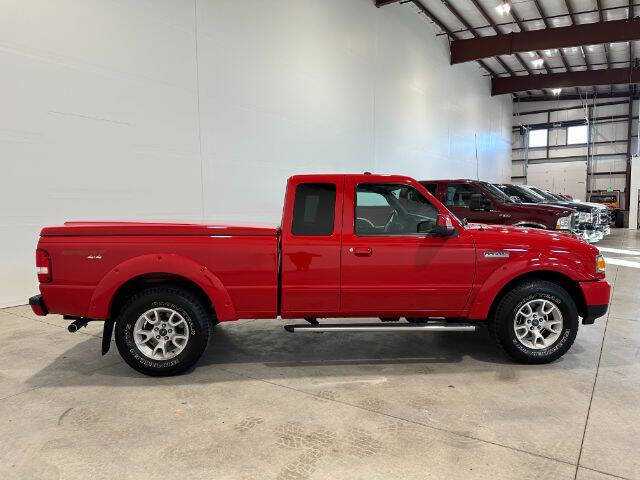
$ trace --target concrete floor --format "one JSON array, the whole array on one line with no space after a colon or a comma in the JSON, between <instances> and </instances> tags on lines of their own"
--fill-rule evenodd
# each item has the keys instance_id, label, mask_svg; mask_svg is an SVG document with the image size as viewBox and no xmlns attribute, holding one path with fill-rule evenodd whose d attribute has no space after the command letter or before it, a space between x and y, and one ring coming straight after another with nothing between
<instances>
[{"instance_id":1,"label":"concrete floor","mask_svg":"<svg viewBox=\"0 0 640 480\"><path fill-rule=\"evenodd\" d=\"M632 250L639 253L609 252L608 279L615 287L609 316L581 329L571 351L552 365L524 366L508 362L493 349L485 333L296 335L283 332L280 321L243 321L217 326L211 346L194 372L175 378L147 378L130 369L119 358L114 344L108 356L99 356L101 328L97 323L76 334L68 334L61 316L34 317L27 306L0 310L0 479L165 479L170 476L193 479L288 480L325 479L578 479L583 480L640 479L640 296L640 234L618 229L598 246Z\"/></svg>"}]
</instances>

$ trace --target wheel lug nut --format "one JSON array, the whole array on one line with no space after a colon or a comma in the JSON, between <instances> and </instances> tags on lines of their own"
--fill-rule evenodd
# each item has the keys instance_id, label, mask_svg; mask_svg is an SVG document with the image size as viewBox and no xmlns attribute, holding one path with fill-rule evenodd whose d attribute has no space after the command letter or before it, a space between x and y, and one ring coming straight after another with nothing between
<instances>
[{"instance_id":1,"label":"wheel lug nut","mask_svg":"<svg viewBox=\"0 0 640 480\"><path fill-rule=\"evenodd\" d=\"M156 336L156 339L160 339L160 336Z\"/></svg>"},{"instance_id":2,"label":"wheel lug nut","mask_svg":"<svg viewBox=\"0 0 640 480\"><path fill-rule=\"evenodd\" d=\"M169 329L168 332L171 333L172 333L172 329Z\"/></svg>"},{"instance_id":3,"label":"wheel lug nut","mask_svg":"<svg viewBox=\"0 0 640 480\"><path fill-rule=\"evenodd\" d=\"M155 329L154 327L154 331L158 331L159 330L157 326Z\"/></svg>"},{"instance_id":4,"label":"wheel lug nut","mask_svg":"<svg viewBox=\"0 0 640 480\"><path fill-rule=\"evenodd\" d=\"M164 339L167 340L170 338L167 336L165 336Z\"/></svg>"}]
</instances>

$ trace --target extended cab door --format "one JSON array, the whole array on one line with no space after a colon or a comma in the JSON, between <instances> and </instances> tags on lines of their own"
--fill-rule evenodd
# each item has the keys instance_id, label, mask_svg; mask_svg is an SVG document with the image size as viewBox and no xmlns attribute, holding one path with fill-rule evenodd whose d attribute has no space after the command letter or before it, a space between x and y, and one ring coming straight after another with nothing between
<instances>
[{"instance_id":1,"label":"extended cab door","mask_svg":"<svg viewBox=\"0 0 640 480\"><path fill-rule=\"evenodd\" d=\"M449 237L439 237L429 233L417 233L417 225L423 222L435 227L439 209L425 197L423 187L389 177L381 184L380 178L371 180L365 176L347 176L345 183L343 226L343 238L341 250L342 268L342 289L341 310L343 315L398 316L436 316L455 315L464 309L474 280L475 270L475 248L472 238L463 231Z\"/></svg>"},{"instance_id":2,"label":"extended cab door","mask_svg":"<svg viewBox=\"0 0 640 480\"><path fill-rule=\"evenodd\" d=\"M447 207L461 219L465 218L472 223L486 223L488 224L501 223L501 217L496 204L490 196L489 196L475 184L462 182L456 183L452 183L444 184L444 202ZM479 210L473 210L470 206L472 194L481 194L486 208Z\"/></svg>"},{"instance_id":3,"label":"extended cab door","mask_svg":"<svg viewBox=\"0 0 640 480\"><path fill-rule=\"evenodd\" d=\"M287 188L281 238L281 286L280 311L283 318L329 315L338 314L340 305L340 254L344 175L314 175L312 176L295 176L290 179Z\"/></svg>"}]
</instances>

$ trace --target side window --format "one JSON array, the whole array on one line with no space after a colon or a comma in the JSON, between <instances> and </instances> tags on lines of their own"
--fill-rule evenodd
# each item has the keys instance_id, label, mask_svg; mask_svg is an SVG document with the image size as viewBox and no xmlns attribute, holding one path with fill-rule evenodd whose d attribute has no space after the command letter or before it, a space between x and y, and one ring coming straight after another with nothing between
<instances>
[{"instance_id":1,"label":"side window","mask_svg":"<svg viewBox=\"0 0 640 480\"><path fill-rule=\"evenodd\" d=\"M426 183L422 184L429 192L430 193L435 196L436 195L437 187L437 183Z\"/></svg>"},{"instance_id":2,"label":"side window","mask_svg":"<svg viewBox=\"0 0 640 480\"><path fill-rule=\"evenodd\" d=\"M447 186L445 204L448 206L464 206L468 207L470 203L471 194L476 193L475 189L471 185L465 184L451 184Z\"/></svg>"},{"instance_id":3,"label":"side window","mask_svg":"<svg viewBox=\"0 0 640 480\"><path fill-rule=\"evenodd\" d=\"M305 236L327 236L333 233L334 226L336 191L336 184L314 183L306 183L297 185L294 205L292 231L292 235Z\"/></svg>"},{"instance_id":4,"label":"side window","mask_svg":"<svg viewBox=\"0 0 640 480\"><path fill-rule=\"evenodd\" d=\"M425 222L434 229L436 225L438 211L420 192L410 186L397 184L361 184L356 187L356 198L354 232L358 235L409 235L418 233L418 225Z\"/></svg>"}]
</instances>

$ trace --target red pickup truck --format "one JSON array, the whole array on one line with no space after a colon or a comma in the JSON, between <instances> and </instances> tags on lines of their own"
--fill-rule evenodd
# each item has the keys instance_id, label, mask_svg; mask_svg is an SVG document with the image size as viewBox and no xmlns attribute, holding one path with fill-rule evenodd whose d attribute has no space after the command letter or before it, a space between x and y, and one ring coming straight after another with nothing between
<instances>
[{"instance_id":1,"label":"red pickup truck","mask_svg":"<svg viewBox=\"0 0 640 480\"><path fill-rule=\"evenodd\" d=\"M104 321L103 354L109 349L114 327L116 344L127 364L148 375L175 375L193 366L205 350L214 324L238 319L303 318L308 322L284 326L290 332L380 331L385 332L472 331L485 323L499 346L516 361L545 364L562 356L575 340L580 319L588 325L606 312L610 293L603 260L595 247L568 235L536 229L463 223L417 181L400 175L297 175L288 180L281 228L249 226L168 223L74 222L43 228L35 255L41 294L28 301L37 315L61 314L73 322L68 329L73 332L90 321ZM321 324L317 319L339 317L381 317L385 322Z\"/></svg>"},{"instance_id":2,"label":"red pickup truck","mask_svg":"<svg viewBox=\"0 0 640 480\"><path fill-rule=\"evenodd\" d=\"M469 222L493 224L498 224L555 230L577 233L575 210L566 206L526 203L519 203L491 183L466 179L455 180L427 180L421 181L422 185L460 218L466 218Z\"/></svg>"}]
</instances>

